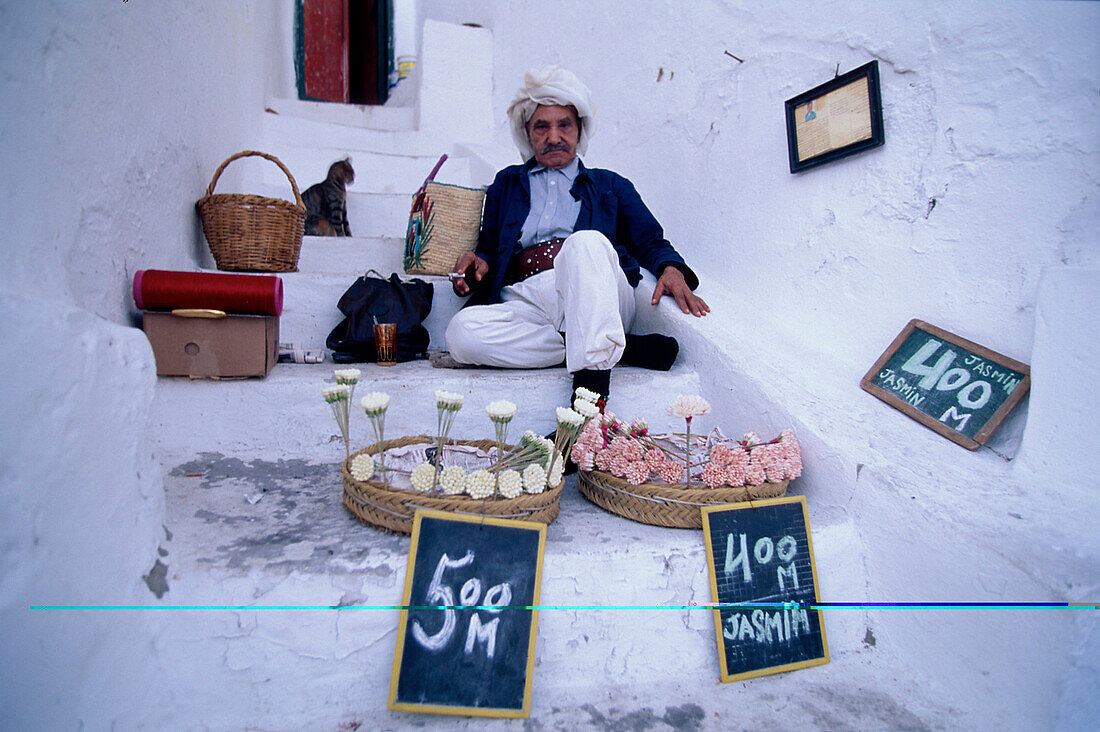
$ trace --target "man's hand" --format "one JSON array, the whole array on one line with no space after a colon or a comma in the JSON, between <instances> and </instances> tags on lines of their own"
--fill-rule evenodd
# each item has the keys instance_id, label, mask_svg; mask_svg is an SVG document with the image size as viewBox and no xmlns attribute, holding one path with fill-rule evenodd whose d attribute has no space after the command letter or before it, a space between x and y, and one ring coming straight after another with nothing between
<instances>
[{"instance_id":1,"label":"man's hand","mask_svg":"<svg viewBox=\"0 0 1100 732\"><path fill-rule=\"evenodd\" d=\"M472 291L468 281L480 282L489 270L488 264L472 251L461 254L457 261L453 271L464 276L452 280L452 286L455 293L460 296L466 296Z\"/></svg>"},{"instance_id":2,"label":"man's hand","mask_svg":"<svg viewBox=\"0 0 1100 732\"><path fill-rule=\"evenodd\" d=\"M666 265L663 270L657 282L651 304L656 306L663 295L671 295L685 314L689 313L700 318L710 312L709 306L699 297L695 295L687 284L682 272L674 266Z\"/></svg>"}]
</instances>

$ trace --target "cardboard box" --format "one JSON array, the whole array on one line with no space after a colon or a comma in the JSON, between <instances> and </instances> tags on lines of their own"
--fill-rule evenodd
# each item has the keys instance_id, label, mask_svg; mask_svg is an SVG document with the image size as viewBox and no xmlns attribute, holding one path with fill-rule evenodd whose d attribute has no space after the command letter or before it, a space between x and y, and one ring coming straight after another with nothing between
<instances>
[{"instance_id":1,"label":"cardboard box","mask_svg":"<svg viewBox=\"0 0 1100 732\"><path fill-rule=\"evenodd\" d=\"M234 378L267 375L278 359L279 318L274 316L230 315L219 317L188 317L165 312L145 312L143 318L143 328L153 348L158 375L223 378Z\"/></svg>"}]
</instances>

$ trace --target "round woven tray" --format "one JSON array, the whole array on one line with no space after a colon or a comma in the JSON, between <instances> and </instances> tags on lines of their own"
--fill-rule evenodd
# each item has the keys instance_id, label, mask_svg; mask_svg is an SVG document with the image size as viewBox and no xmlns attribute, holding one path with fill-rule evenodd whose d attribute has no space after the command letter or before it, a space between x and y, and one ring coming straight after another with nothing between
<instances>
[{"instance_id":1,"label":"round woven tray","mask_svg":"<svg viewBox=\"0 0 1100 732\"><path fill-rule=\"evenodd\" d=\"M564 482L539 494L522 494L515 498L475 499L467 495L447 496L420 492L387 486L376 480L358 481L351 476L350 465L353 458L360 453L377 454L376 445L355 453L342 464L343 490L343 502L346 508L363 523L391 532L411 534L415 509L419 508L490 517L531 521L549 524L558 516L560 498ZM382 449L391 449L417 443L431 443L433 438L421 435L382 442ZM467 441L449 439L446 444L472 446L486 451L497 446L494 440Z\"/></svg>"},{"instance_id":2,"label":"round woven tray","mask_svg":"<svg viewBox=\"0 0 1100 732\"><path fill-rule=\"evenodd\" d=\"M665 527L702 529L702 507L719 504L782 496L786 494L789 481L737 487L699 488L676 485L649 483L634 485L609 473L596 471L578 471L578 486L581 494L591 502L613 513L638 522Z\"/></svg>"}]
</instances>

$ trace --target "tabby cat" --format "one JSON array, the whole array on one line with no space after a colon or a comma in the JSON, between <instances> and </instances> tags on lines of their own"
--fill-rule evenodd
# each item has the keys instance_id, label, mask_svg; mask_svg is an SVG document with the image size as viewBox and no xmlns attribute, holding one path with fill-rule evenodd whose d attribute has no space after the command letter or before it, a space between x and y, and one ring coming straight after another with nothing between
<instances>
[{"instance_id":1,"label":"tabby cat","mask_svg":"<svg viewBox=\"0 0 1100 732\"><path fill-rule=\"evenodd\" d=\"M322 182L311 186L303 192L302 197L306 210L304 234L312 236L352 236L347 216L346 197L346 186L354 182L354 171L349 157L335 162L330 167L326 179Z\"/></svg>"}]
</instances>

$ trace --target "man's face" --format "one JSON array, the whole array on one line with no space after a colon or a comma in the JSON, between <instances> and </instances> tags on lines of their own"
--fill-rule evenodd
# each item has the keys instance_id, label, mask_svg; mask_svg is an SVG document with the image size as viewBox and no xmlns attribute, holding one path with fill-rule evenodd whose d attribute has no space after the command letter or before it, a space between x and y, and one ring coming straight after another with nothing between
<instances>
[{"instance_id":1,"label":"man's face","mask_svg":"<svg viewBox=\"0 0 1100 732\"><path fill-rule=\"evenodd\" d=\"M580 132L579 120L575 110L572 106L540 105L527 123L527 132L529 141L535 153L536 162L548 168L557 169L564 168L574 160Z\"/></svg>"}]
</instances>

